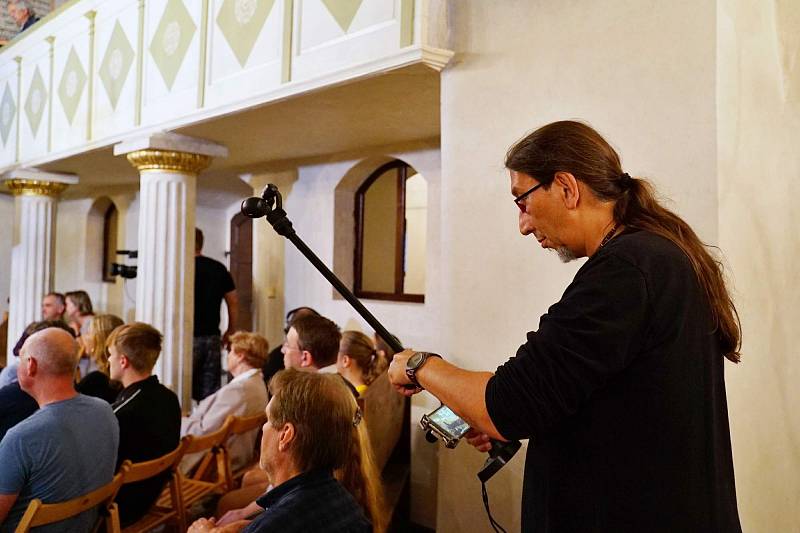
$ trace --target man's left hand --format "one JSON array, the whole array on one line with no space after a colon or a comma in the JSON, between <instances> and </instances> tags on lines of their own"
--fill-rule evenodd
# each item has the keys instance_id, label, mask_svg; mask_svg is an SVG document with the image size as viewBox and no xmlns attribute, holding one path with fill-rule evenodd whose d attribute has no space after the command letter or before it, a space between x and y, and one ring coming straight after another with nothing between
<instances>
[{"instance_id":1,"label":"man's left hand","mask_svg":"<svg viewBox=\"0 0 800 533\"><path fill-rule=\"evenodd\" d=\"M395 354L388 370L389 379L396 391L406 396L411 396L421 391L420 387L414 387L406 374L406 368L407 360L415 353L413 350L407 349L402 352ZM411 384L413 387L406 387Z\"/></svg>"}]
</instances>

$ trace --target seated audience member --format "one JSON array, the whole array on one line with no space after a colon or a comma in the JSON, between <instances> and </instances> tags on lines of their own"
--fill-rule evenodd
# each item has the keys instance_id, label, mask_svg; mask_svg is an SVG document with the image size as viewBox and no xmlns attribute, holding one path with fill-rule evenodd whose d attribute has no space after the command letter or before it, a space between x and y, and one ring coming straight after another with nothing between
<instances>
[{"instance_id":1,"label":"seated audience member","mask_svg":"<svg viewBox=\"0 0 800 533\"><path fill-rule=\"evenodd\" d=\"M294 320L287 334L282 347L282 352L284 356L284 367L315 371L335 364L337 356L341 334L338 326L332 321L322 316L308 315Z\"/></svg>"},{"instance_id":2,"label":"seated audience member","mask_svg":"<svg viewBox=\"0 0 800 533\"><path fill-rule=\"evenodd\" d=\"M65 308L65 297L62 293L51 292L44 296L41 303L41 307L42 321L62 321ZM14 347L13 352L15 356L13 360L8 362L8 366L0 373L0 388L15 381L16 381L16 365L17 355L27 336L23 331L23 334Z\"/></svg>"},{"instance_id":3,"label":"seated audience member","mask_svg":"<svg viewBox=\"0 0 800 533\"><path fill-rule=\"evenodd\" d=\"M110 378L121 382L124 388L112 406L119 422L120 431L118 465L127 459L135 463L157 458L175 449L179 443L181 413L178 398L172 391L160 384L157 377L151 374L161 351L162 334L148 324L138 322L117 327L108 338ZM122 486L116 500L119 506L120 520L124 527L143 517L158 497L169 473L157 477Z\"/></svg>"},{"instance_id":4,"label":"seated audience member","mask_svg":"<svg viewBox=\"0 0 800 533\"><path fill-rule=\"evenodd\" d=\"M383 371L387 368L385 361L377 352L371 338L359 331L343 331L336 365L338 373L355 389L359 397L365 393L370 383Z\"/></svg>"},{"instance_id":5,"label":"seated audience member","mask_svg":"<svg viewBox=\"0 0 800 533\"><path fill-rule=\"evenodd\" d=\"M181 435L204 435L218 430L229 415L240 416L252 416L263 412L267 402L267 391L262 378L261 370L268 353L268 342L263 336L253 333L239 331L230 338L230 349L227 355L227 369L233 376L233 380L211 395L202 400L189 417L184 417L181 422ZM250 462L253 456L258 430L246 434L231 436L227 443L232 467L235 471ZM201 458L203 454L195 454L185 457L180 467L185 471L189 471Z\"/></svg>"},{"instance_id":6,"label":"seated audience member","mask_svg":"<svg viewBox=\"0 0 800 533\"><path fill-rule=\"evenodd\" d=\"M16 364L14 370L14 379L10 384L0 388L0 441L7 431L31 415L39 408L35 399L21 388L17 378ZM23 333L21 347L30 335L42 330L53 327L62 329L72 335L73 331L62 320L47 320L39 322L35 322L29 325ZM19 349L15 349L15 355L18 355Z\"/></svg>"},{"instance_id":7,"label":"seated audience member","mask_svg":"<svg viewBox=\"0 0 800 533\"><path fill-rule=\"evenodd\" d=\"M65 294L65 310L67 321L70 326L74 328L77 336L87 334L90 322L93 317L93 309L91 299L88 294L82 290L70 291Z\"/></svg>"},{"instance_id":8,"label":"seated audience member","mask_svg":"<svg viewBox=\"0 0 800 533\"><path fill-rule=\"evenodd\" d=\"M31 500L37 498L46 503L58 503L89 493L110 482L114 476L119 435L118 425L107 402L77 394L73 386L73 376L78 346L70 334L58 328L48 328L31 335L22 347L18 373L20 386L37 401L40 409L8 432L0 444L0 532L13 531ZM49 527L49 531L91 531L97 516L97 510L93 509Z\"/></svg>"},{"instance_id":9,"label":"seated audience member","mask_svg":"<svg viewBox=\"0 0 800 533\"><path fill-rule=\"evenodd\" d=\"M264 511L248 524L244 519L232 523L223 516L218 527L214 519L200 519L191 526L189 533L237 531L241 528L248 533L275 531L290 532L324 531L329 532L368 532L374 529L366 515L381 523L375 525L374 531L384 531L383 513L378 507L377 476L369 467L369 453L360 423L361 414L352 396L335 376L287 369L276 374L270 384L271 399L267 407L268 422L264 425L261 448L261 467L267 472L273 488L257 500L257 508ZM334 476L334 470L343 468L349 472L357 472L368 509L366 514L359 502Z\"/></svg>"},{"instance_id":10,"label":"seated audience member","mask_svg":"<svg viewBox=\"0 0 800 533\"><path fill-rule=\"evenodd\" d=\"M269 354L268 358L262 369L265 384L268 385L270 378L279 371L284 369L282 346L278 345ZM308 315L320 316L318 312L311 308L307 307L299 307L289 311L286 315L286 319L284 331L285 336L287 334L294 320Z\"/></svg>"},{"instance_id":11,"label":"seated audience member","mask_svg":"<svg viewBox=\"0 0 800 533\"><path fill-rule=\"evenodd\" d=\"M110 314L101 314L94 317L90 324L87 334L81 337L84 354L88 354L90 361L90 372L82 378L76 386L76 390L83 394L104 399L109 403L113 403L121 390L119 382L111 381L109 375L108 349L106 345L106 340L113 330L124 324L121 318Z\"/></svg>"}]
</instances>

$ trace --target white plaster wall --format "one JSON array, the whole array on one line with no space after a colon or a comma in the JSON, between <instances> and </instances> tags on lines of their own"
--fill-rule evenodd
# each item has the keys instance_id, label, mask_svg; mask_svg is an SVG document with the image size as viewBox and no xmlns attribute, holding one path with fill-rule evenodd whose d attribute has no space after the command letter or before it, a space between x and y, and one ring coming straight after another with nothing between
<instances>
[{"instance_id":1,"label":"white plaster wall","mask_svg":"<svg viewBox=\"0 0 800 533\"><path fill-rule=\"evenodd\" d=\"M425 304L420 304L364 300L365 305L384 325L388 330L400 338L406 347L417 347L446 352L450 349L443 341L441 326L442 295L440 225L440 163L438 150L422 150L413 152L381 152L388 157L403 159L428 179L428 230ZM342 178L359 160L348 160L298 168L297 180L284 200L284 207L298 234L329 268L333 266L334 246L334 189ZM333 297L331 286L300 253L288 241L285 246L285 310L301 306L309 306L335 321L343 329L358 329L371 334L372 330L343 299ZM436 515L437 447L426 443L422 432L412 429L411 510L413 521L434 528ZM422 414L438 406L438 402L426 392L414 398L412 405L412 423L415 427ZM271 232L264 222L258 222L255 232Z\"/></svg>"},{"instance_id":2,"label":"white plaster wall","mask_svg":"<svg viewBox=\"0 0 800 533\"><path fill-rule=\"evenodd\" d=\"M86 198L63 200L59 202L57 209L55 247L55 265L54 290L62 293L74 290L85 290L91 297L95 313L110 313L115 314L127 320L126 310L127 306L125 294L135 295L135 289L126 288L122 279L117 277L114 282L100 282L97 264L88 264L87 257L99 256L102 251L102 217L99 221L90 219L89 214L93 204L98 196L108 196L118 209L118 249L136 249L135 232L134 240L130 241L129 220L129 205L134 199L134 193L120 193L109 189L105 195L102 190L98 190L95 196ZM122 256L117 256L116 262L134 264ZM101 224L99 228L89 231L88 224ZM87 253L88 248L94 248L94 254Z\"/></svg>"},{"instance_id":3,"label":"white plaster wall","mask_svg":"<svg viewBox=\"0 0 800 533\"><path fill-rule=\"evenodd\" d=\"M517 216L503 162L507 148L525 133L553 120L583 119L598 129L620 152L625 170L633 175L650 177L662 193L675 201L669 204L711 244L717 241L715 82L715 4L712 0L671 2L608 0L592 2L519 1L464 3L453 11L452 28L456 53L454 64L442 73L441 278L441 317L436 319L437 347L457 364L472 369L492 370L514 353L549 305L558 300L580 264L562 265L554 255L543 253L532 238L523 238L518 234ZM486 457L463 445L452 451L440 452L437 531L489 530L476 473ZM521 486L525 449L488 485L493 514L508 531L519 530Z\"/></svg>"},{"instance_id":4,"label":"white plaster wall","mask_svg":"<svg viewBox=\"0 0 800 533\"><path fill-rule=\"evenodd\" d=\"M13 196L7 195L0 195L0 223L5 229L0 232L0 318L3 313L8 311L8 300L10 292L9 289L11 269L11 255L13 234L12 230L15 210ZM0 347L0 350L4 351L4 347Z\"/></svg>"},{"instance_id":5,"label":"white plaster wall","mask_svg":"<svg viewBox=\"0 0 800 533\"><path fill-rule=\"evenodd\" d=\"M742 363L737 367L728 364L726 371L739 508L743 531L798 531L800 520L800 405L800 362L797 357L796 325L800 319L800 277L796 263L800 257L800 215L796 206L800 191L800 55L800 4L791 0L753 2L746 0L720 0L719 5L718 36L719 218L720 244L727 257L735 290L735 299L743 327Z\"/></svg>"}]
</instances>

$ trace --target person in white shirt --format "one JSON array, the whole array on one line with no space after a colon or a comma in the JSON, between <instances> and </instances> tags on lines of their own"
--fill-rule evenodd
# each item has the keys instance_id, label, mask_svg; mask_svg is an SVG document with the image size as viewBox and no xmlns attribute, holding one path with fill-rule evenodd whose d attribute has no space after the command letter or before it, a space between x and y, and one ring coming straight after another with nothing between
<instances>
[{"instance_id":1,"label":"person in white shirt","mask_svg":"<svg viewBox=\"0 0 800 533\"><path fill-rule=\"evenodd\" d=\"M227 357L227 368L233 377L232 381L201 401L190 416L181 418L181 435L205 435L218 430L229 415L245 417L263 413L267 402L267 391L263 379L261 369L267 357L269 349L268 342L264 337L255 333L239 331L230 337L231 345ZM235 470L251 461L253 457L258 429L244 434L231 436L228 442L232 468ZM194 454L182 459L181 468L185 473L192 469L200 459L201 454Z\"/></svg>"}]
</instances>

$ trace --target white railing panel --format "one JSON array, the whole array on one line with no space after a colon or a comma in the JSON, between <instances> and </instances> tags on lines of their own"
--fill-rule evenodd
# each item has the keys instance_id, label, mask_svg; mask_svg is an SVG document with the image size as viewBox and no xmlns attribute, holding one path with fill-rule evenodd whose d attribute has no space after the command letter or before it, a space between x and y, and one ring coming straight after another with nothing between
<instances>
[{"instance_id":1,"label":"white railing panel","mask_svg":"<svg viewBox=\"0 0 800 533\"><path fill-rule=\"evenodd\" d=\"M98 6L96 21L95 79L94 100L94 118L93 137L101 139L121 134L134 129L137 103L138 65L139 9L137 0L122 2L108 2Z\"/></svg>"},{"instance_id":2,"label":"white railing panel","mask_svg":"<svg viewBox=\"0 0 800 533\"><path fill-rule=\"evenodd\" d=\"M259 2L212 0L209 24L209 58L204 102L206 107L215 107L234 101L251 98L260 94L266 94L280 87L284 52L284 26L286 3L282 0L263 0Z\"/></svg>"},{"instance_id":3,"label":"white railing panel","mask_svg":"<svg viewBox=\"0 0 800 533\"><path fill-rule=\"evenodd\" d=\"M18 72L17 63L13 60L0 62L0 166L4 167L11 165L16 161L17 135L17 122L20 115L20 109L18 89Z\"/></svg>"},{"instance_id":4,"label":"white railing panel","mask_svg":"<svg viewBox=\"0 0 800 533\"><path fill-rule=\"evenodd\" d=\"M50 47L48 41L39 41L24 52L22 63L22 97L20 101L20 122L19 153L21 162L48 153L48 116L52 94L51 88Z\"/></svg>"},{"instance_id":5,"label":"white railing panel","mask_svg":"<svg viewBox=\"0 0 800 533\"><path fill-rule=\"evenodd\" d=\"M89 32L90 20L82 16L77 16L54 37L53 79L52 110L50 140L47 151L57 152L85 144L88 139L90 76L90 37Z\"/></svg>"},{"instance_id":6,"label":"white railing panel","mask_svg":"<svg viewBox=\"0 0 800 533\"><path fill-rule=\"evenodd\" d=\"M390 55L400 48L403 5L403 0L363 0L360 4L320 0L296 0L293 34L294 53L291 61L292 81L305 80Z\"/></svg>"},{"instance_id":7,"label":"white railing panel","mask_svg":"<svg viewBox=\"0 0 800 533\"><path fill-rule=\"evenodd\" d=\"M197 108L199 75L202 0L148 0L145 5L145 27L144 36L145 62L143 82L143 125L154 125L190 114Z\"/></svg>"}]
</instances>

